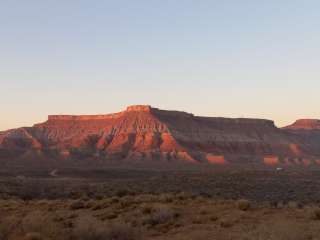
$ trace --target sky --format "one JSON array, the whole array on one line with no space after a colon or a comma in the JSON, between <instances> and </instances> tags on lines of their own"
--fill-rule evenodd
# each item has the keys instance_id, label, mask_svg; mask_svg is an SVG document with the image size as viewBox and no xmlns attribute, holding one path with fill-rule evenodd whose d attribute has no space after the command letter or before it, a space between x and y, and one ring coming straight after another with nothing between
<instances>
[{"instance_id":1,"label":"sky","mask_svg":"<svg viewBox=\"0 0 320 240\"><path fill-rule=\"evenodd\" d=\"M277 126L284 126L300 118L320 118L319 104L320 100L320 0L260 0L129 0L0 0L0 130L32 125L46 120L48 114L95 114L117 112L129 105L146 104L163 109L180 110L204 116L264 118L274 120Z\"/></svg>"}]
</instances>

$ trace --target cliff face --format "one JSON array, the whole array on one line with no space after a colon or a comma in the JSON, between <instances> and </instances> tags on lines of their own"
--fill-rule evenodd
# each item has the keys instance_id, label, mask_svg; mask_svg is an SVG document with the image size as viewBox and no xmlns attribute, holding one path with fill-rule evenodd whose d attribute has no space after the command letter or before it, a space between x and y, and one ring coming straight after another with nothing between
<instances>
[{"instance_id":1,"label":"cliff face","mask_svg":"<svg viewBox=\"0 0 320 240\"><path fill-rule=\"evenodd\" d=\"M294 130L320 130L320 120L314 119L302 119L298 120L293 124L286 127L285 128L285 129Z\"/></svg>"},{"instance_id":2,"label":"cliff face","mask_svg":"<svg viewBox=\"0 0 320 240\"><path fill-rule=\"evenodd\" d=\"M315 162L320 156L320 135L312 131L312 135L305 135L289 129L280 129L275 126L272 121L255 119L235 119L200 117L184 112L159 110L151 106L129 106L125 111L113 114L101 115L72 116L68 115L49 116L47 121L29 128L16 129L0 133L0 152L13 154L18 157L30 152L36 152L42 156L48 156L56 158L74 158L126 160L161 161L185 161L197 163L204 162L215 164L226 164L236 162L243 157L254 159L259 159L266 164L275 164L282 162L302 161L302 159L310 159Z\"/></svg>"},{"instance_id":3,"label":"cliff face","mask_svg":"<svg viewBox=\"0 0 320 240\"><path fill-rule=\"evenodd\" d=\"M307 153L312 153L317 156L320 156L320 120L314 119L300 119L291 125L284 128L283 129L284 131L293 135L297 137L296 138L300 144L301 148ZM316 162L320 164L320 157L317 157Z\"/></svg>"}]
</instances>

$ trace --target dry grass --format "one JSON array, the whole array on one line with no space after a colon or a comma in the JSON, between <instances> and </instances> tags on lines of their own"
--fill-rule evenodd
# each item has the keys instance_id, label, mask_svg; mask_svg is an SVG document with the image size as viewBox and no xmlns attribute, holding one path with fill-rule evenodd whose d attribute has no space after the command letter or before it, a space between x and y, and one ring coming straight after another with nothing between
<instances>
[{"instance_id":1,"label":"dry grass","mask_svg":"<svg viewBox=\"0 0 320 240\"><path fill-rule=\"evenodd\" d=\"M178 215L173 209L166 205L160 204L159 205L155 205L150 208L151 209L145 208L144 207L144 212L147 213L149 213L149 215L145 218L144 223L145 224L152 226L165 223L170 221L177 217L178 217Z\"/></svg>"},{"instance_id":2,"label":"dry grass","mask_svg":"<svg viewBox=\"0 0 320 240\"><path fill-rule=\"evenodd\" d=\"M253 230L241 237L244 240L307 240L318 239L319 230L313 229L310 225L303 223L299 223L291 220L279 219L267 225L258 225L257 229Z\"/></svg>"},{"instance_id":3,"label":"dry grass","mask_svg":"<svg viewBox=\"0 0 320 240\"><path fill-rule=\"evenodd\" d=\"M286 204L280 209L271 204L253 203L246 200L216 200L200 197L195 198L181 194L149 195L144 195L103 198L98 200L90 199L70 200L42 200L38 201L0 200L0 240L139 240L199 239L204 240L216 239L226 240L316 240L320 234L320 209L315 206L307 206L301 207L294 204Z\"/></svg>"},{"instance_id":4,"label":"dry grass","mask_svg":"<svg viewBox=\"0 0 320 240\"><path fill-rule=\"evenodd\" d=\"M139 235L138 235L137 231L130 226L124 223L118 223L109 225L92 217L85 216L79 219L78 220L75 227L73 232L73 236L78 240L133 240L138 239Z\"/></svg>"}]
</instances>

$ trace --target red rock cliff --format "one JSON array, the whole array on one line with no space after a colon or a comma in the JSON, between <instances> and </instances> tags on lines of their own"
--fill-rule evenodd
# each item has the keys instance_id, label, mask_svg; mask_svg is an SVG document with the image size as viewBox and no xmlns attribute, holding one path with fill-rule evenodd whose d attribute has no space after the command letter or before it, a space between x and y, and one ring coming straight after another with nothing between
<instances>
[{"instance_id":1,"label":"red rock cliff","mask_svg":"<svg viewBox=\"0 0 320 240\"><path fill-rule=\"evenodd\" d=\"M30 128L21 128L0 133L0 150L14 150L19 154L30 151L37 151L44 155L55 153L55 157L93 158L123 160L135 160L174 161L179 160L191 162L205 162L215 164L229 164L243 156L252 159L275 159L279 162L283 159L308 158L314 159L320 157L319 134L305 136L285 129L278 129L271 120L251 119L238 119L203 117L195 116L186 112L160 110L147 105L130 106L124 111L115 114L74 116L70 115L53 115L48 117L48 121L35 125ZM298 122L297 126L310 126L310 122ZM318 124L312 121L313 128Z\"/></svg>"},{"instance_id":2,"label":"red rock cliff","mask_svg":"<svg viewBox=\"0 0 320 240\"><path fill-rule=\"evenodd\" d=\"M314 119L301 119L299 120L298 120L294 123L293 124L286 127L285 128L285 129L300 130L298 129L307 130L320 130L320 120Z\"/></svg>"}]
</instances>

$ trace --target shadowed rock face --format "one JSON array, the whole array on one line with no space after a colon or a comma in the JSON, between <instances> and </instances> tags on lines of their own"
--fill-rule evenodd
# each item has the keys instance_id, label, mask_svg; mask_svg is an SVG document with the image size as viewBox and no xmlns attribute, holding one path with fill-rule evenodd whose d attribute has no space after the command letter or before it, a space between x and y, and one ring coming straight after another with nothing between
<instances>
[{"instance_id":1,"label":"shadowed rock face","mask_svg":"<svg viewBox=\"0 0 320 240\"><path fill-rule=\"evenodd\" d=\"M317 122L297 122L296 126L304 126L303 130L308 128L308 133L296 131L296 127L281 129L277 128L272 121L256 119L237 119L202 117L183 112L161 110L143 105L129 107L124 111L115 114L78 116L62 115L49 116L47 121L28 128L22 128L6 131L0 133L0 149L4 155L9 152L15 156L20 157L31 152L35 152L43 157L49 156L57 158L71 157L75 158L127 160L184 161L196 163L203 162L222 165L240 161L241 157L245 157L253 159L261 159L261 163L271 164L285 163L304 159L313 162L320 158L320 135L317 126ZM305 128L306 125L314 127Z\"/></svg>"}]
</instances>

